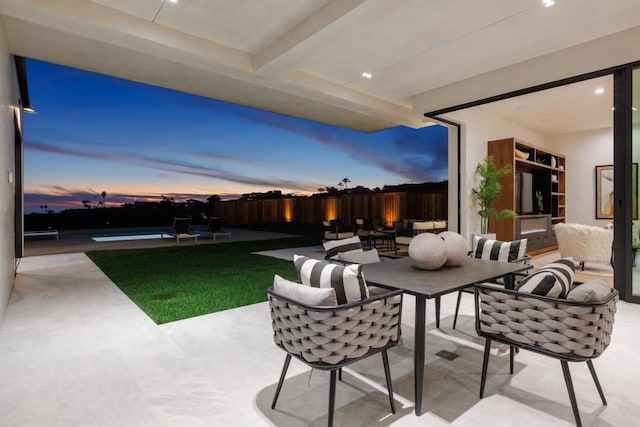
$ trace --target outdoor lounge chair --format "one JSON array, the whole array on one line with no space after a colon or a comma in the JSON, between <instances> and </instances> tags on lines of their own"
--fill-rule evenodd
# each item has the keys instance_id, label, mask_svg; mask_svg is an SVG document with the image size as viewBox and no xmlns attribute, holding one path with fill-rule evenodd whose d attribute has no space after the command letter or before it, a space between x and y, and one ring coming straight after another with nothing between
<instances>
[{"instance_id":1,"label":"outdoor lounge chair","mask_svg":"<svg viewBox=\"0 0 640 427\"><path fill-rule=\"evenodd\" d=\"M181 239L185 239L192 238L197 241L198 235L190 233L191 222L192 220L190 217L184 218L175 217L172 229L174 237L176 238L178 243L179 243Z\"/></svg>"},{"instance_id":2,"label":"outdoor lounge chair","mask_svg":"<svg viewBox=\"0 0 640 427\"><path fill-rule=\"evenodd\" d=\"M211 234L212 239L215 241L217 236L226 236L230 238L231 233L223 230L224 218L222 217L209 217L207 229Z\"/></svg>"}]
</instances>

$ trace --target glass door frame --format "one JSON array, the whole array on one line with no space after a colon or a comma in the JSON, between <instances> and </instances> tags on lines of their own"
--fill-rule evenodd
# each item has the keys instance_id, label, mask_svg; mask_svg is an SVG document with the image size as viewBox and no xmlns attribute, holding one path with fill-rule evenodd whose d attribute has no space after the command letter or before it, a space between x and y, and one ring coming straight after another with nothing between
<instances>
[{"instance_id":1,"label":"glass door frame","mask_svg":"<svg viewBox=\"0 0 640 427\"><path fill-rule=\"evenodd\" d=\"M633 70L640 67L640 61L638 61L567 78L478 100L433 111L424 113L424 117L456 126L459 133L461 124L445 119L442 116L448 113L497 101L566 85L607 75L614 75L614 94L613 98L614 110L613 139L614 163L614 182L623 183L631 182L632 170L632 99L633 80L632 76ZM621 299L633 303L640 303L640 296L634 296L632 290L632 279L633 251L631 239L632 227L632 206L631 185L614 185L615 208L614 213L614 238L613 249L614 287L619 291ZM460 188L458 184L458 200L460 200Z\"/></svg>"},{"instance_id":2,"label":"glass door frame","mask_svg":"<svg viewBox=\"0 0 640 427\"><path fill-rule=\"evenodd\" d=\"M633 148L632 133L633 70L640 67L640 63L634 63L621 68L614 72L614 183L631 183L632 179ZM614 185L615 208L614 213L614 239L613 248L614 258L613 262L614 272L614 286L619 292L622 300L634 303L640 303L640 295L633 296L633 251L631 238L632 234L632 185Z\"/></svg>"}]
</instances>

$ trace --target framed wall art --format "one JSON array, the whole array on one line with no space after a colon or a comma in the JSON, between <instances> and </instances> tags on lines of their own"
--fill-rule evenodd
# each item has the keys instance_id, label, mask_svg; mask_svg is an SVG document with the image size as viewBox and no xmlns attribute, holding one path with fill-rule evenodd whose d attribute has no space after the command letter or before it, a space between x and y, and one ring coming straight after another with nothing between
<instances>
[{"instance_id":1,"label":"framed wall art","mask_svg":"<svg viewBox=\"0 0 640 427\"><path fill-rule=\"evenodd\" d=\"M595 167L596 179L596 219L613 219L614 211L614 183L613 174L614 172L613 165L601 165ZM638 163L632 163L632 178L631 182L632 198L632 219L637 220L639 216L638 195Z\"/></svg>"},{"instance_id":2,"label":"framed wall art","mask_svg":"<svg viewBox=\"0 0 640 427\"><path fill-rule=\"evenodd\" d=\"M595 167L596 187L596 219L613 219L614 209L614 196L613 165L601 165Z\"/></svg>"}]
</instances>

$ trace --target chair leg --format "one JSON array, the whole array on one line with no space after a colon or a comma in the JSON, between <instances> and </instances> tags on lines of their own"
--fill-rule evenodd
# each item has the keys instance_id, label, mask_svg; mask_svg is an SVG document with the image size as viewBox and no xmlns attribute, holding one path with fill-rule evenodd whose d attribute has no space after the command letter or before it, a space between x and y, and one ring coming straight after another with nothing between
<instances>
[{"instance_id":1,"label":"chair leg","mask_svg":"<svg viewBox=\"0 0 640 427\"><path fill-rule=\"evenodd\" d=\"M513 375L514 371L514 346L510 346L510 374Z\"/></svg>"},{"instance_id":2,"label":"chair leg","mask_svg":"<svg viewBox=\"0 0 640 427\"><path fill-rule=\"evenodd\" d=\"M334 419L335 400L336 386L336 370L330 370L330 383L329 398L328 421L328 427L332 427Z\"/></svg>"},{"instance_id":3,"label":"chair leg","mask_svg":"<svg viewBox=\"0 0 640 427\"><path fill-rule=\"evenodd\" d=\"M435 301L436 321L436 328L440 328L440 316L441 298L436 296Z\"/></svg>"},{"instance_id":4,"label":"chair leg","mask_svg":"<svg viewBox=\"0 0 640 427\"><path fill-rule=\"evenodd\" d=\"M491 340L486 337L484 353L482 371L481 378L480 393L478 397L483 398L486 381L486 377L491 347Z\"/></svg>"},{"instance_id":5,"label":"chair leg","mask_svg":"<svg viewBox=\"0 0 640 427\"><path fill-rule=\"evenodd\" d=\"M338 381L343 381L342 374L343 373L342 368L339 368L338 373Z\"/></svg>"},{"instance_id":6,"label":"chair leg","mask_svg":"<svg viewBox=\"0 0 640 427\"><path fill-rule=\"evenodd\" d=\"M576 398L572 381L567 361L561 360L561 364L565 381L568 391L573 413L577 427L581 427L581 421Z\"/></svg>"},{"instance_id":7,"label":"chair leg","mask_svg":"<svg viewBox=\"0 0 640 427\"><path fill-rule=\"evenodd\" d=\"M283 367L277 388L272 402L271 409L275 409L275 406L278 398L288 369L292 356L289 354L287 354Z\"/></svg>"},{"instance_id":8,"label":"chair leg","mask_svg":"<svg viewBox=\"0 0 640 427\"><path fill-rule=\"evenodd\" d=\"M395 403L393 395L393 389L389 365L388 355L386 349L382 351L382 355L385 374L390 404L392 413L395 414L396 410Z\"/></svg>"},{"instance_id":9,"label":"chair leg","mask_svg":"<svg viewBox=\"0 0 640 427\"><path fill-rule=\"evenodd\" d=\"M595 369L593 365L592 360L588 360L587 363L589 369L597 389L601 398L603 405L607 405L607 402L602 389L596 373Z\"/></svg>"},{"instance_id":10,"label":"chair leg","mask_svg":"<svg viewBox=\"0 0 640 427\"><path fill-rule=\"evenodd\" d=\"M456 305L455 309L453 325L453 329L457 328L456 327L460 304L461 303L462 291L459 291L458 293Z\"/></svg>"}]
</instances>

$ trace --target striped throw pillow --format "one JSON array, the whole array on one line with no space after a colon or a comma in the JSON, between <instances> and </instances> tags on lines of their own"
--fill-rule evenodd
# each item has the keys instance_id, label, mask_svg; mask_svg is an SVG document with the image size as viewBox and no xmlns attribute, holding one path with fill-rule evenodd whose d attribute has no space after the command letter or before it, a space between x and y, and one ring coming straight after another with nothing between
<instances>
[{"instance_id":1,"label":"striped throw pillow","mask_svg":"<svg viewBox=\"0 0 640 427\"><path fill-rule=\"evenodd\" d=\"M505 242L497 240L493 240L475 236L472 254L474 258L498 261L503 262L510 262L521 259L525 256L526 252L527 239L516 240L509 242Z\"/></svg>"},{"instance_id":2,"label":"striped throw pillow","mask_svg":"<svg viewBox=\"0 0 640 427\"><path fill-rule=\"evenodd\" d=\"M333 240L325 241L323 244L326 254L326 258L330 258L334 257L340 253L357 252L362 252L363 248L359 236L354 236L349 238L337 240Z\"/></svg>"},{"instance_id":3,"label":"striped throw pillow","mask_svg":"<svg viewBox=\"0 0 640 427\"><path fill-rule=\"evenodd\" d=\"M533 294L546 296L554 298L565 298L573 282L575 273L574 262L572 258L564 258L548 264L525 278L516 286L516 290Z\"/></svg>"},{"instance_id":4,"label":"striped throw pillow","mask_svg":"<svg viewBox=\"0 0 640 427\"><path fill-rule=\"evenodd\" d=\"M359 301L369 297L368 289L361 271L361 265L356 264L345 266L337 264L333 264L304 256L294 255L294 265L300 282L305 285L324 288L331 288L335 289L338 304L344 304Z\"/></svg>"}]
</instances>

